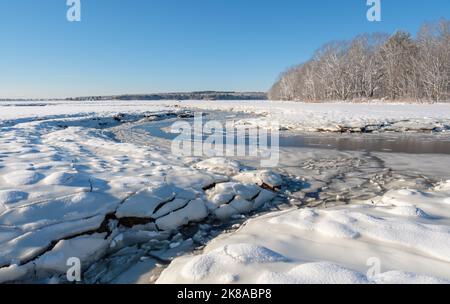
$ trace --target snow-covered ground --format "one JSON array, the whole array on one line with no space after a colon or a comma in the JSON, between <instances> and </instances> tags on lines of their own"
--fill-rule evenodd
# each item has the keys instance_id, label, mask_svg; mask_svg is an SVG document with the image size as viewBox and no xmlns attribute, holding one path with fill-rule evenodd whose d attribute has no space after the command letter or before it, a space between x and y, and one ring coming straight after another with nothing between
<instances>
[{"instance_id":1,"label":"snow-covered ground","mask_svg":"<svg viewBox=\"0 0 450 304\"><path fill-rule=\"evenodd\" d=\"M237 232L217 238L208 245L202 254L177 258L162 274L158 283L267 283L271 284L328 283L450 283L450 181L442 184L430 192L403 190L392 191L376 199L349 206L324 209L305 208L280 212L263 216L249 221Z\"/></svg>"},{"instance_id":2,"label":"snow-covered ground","mask_svg":"<svg viewBox=\"0 0 450 304\"><path fill-rule=\"evenodd\" d=\"M258 101L107 101L61 102L57 101L49 102L35 102L39 107L30 106L33 102L0 102L1 111L0 118L4 120L15 120L19 118L24 118L64 114L78 115L79 113L92 114L125 112L129 113L150 110L179 107L207 110L238 111L257 114L262 117L244 122L270 126L271 121L278 121L282 128L300 131L327 131L331 132L352 131L356 132L391 131L450 131L450 103L432 104L386 103L382 102L360 103L344 103L340 102L315 104L295 102ZM18 112L17 105L21 106Z\"/></svg>"},{"instance_id":3,"label":"snow-covered ground","mask_svg":"<svg viewBox=\"0 0 450 304\"><path fill-rule=\"evenodd\" d=\"M83 270L83 282L147 282L156 280L164 265L170 264L158 282L418 282L438 282L436 278L450 279L447 256L450 256L449 185L444 183L438 188L427 189L429 182L425 177L392 172L382 164L381 158L360 153L340 153L337 157L313 150L285 153L277 173L219 158L205 159L177 157L156 141L144 144L115 141L112 131L140 119L152 120L162 118L170 111L175 117L183 107L210 110L239 111L258 114L260 118L243 122L265 124L274 119L279 120L282 127L295 130L331 130L329 126L364 128L370 125L382 128L397 124L396 130L433 130L447 133L450 119L450 105L366 105L247 102L166 101L162 102L133 101L83 102L1 102L0 110L0 282L64 282L68 258L79 257ZM281 185L292 182L293 175L300 178L297 191L287 195L294 203L289 210L253 219L235 234L218 237L197 257L185 256L171 262L174 257L201 247L225 229L216 222L241 221L247 214L270 203ZM318 199L307 196L317 193L317 189L329 189L317 197L327 206L341 205L332 202L343 200L360 204L327 209L297 209L295 202L307 203ZM382 273L370 278L366 276L368 258L380 259ZM438 156L427 167L427 172L440 171L449 165L447 156ZM358 199L395 187L421 190L394 190L367 204ZM398 164L404 172L412 167L405 164ZM396 158L408 162L409 158Z\"/></svg>"},{"instance_id":4,"label":"snow-covered ground","mask_svg":"<svg viewBox=\"0 0 450 304\"><path fill-rule=\"evenodd\" d=\"M105 255L112 256L127 248L146 243L155 243L139 254L147 255L156 250L172 249L181 245L175 231L180 227L192 222L199 222L215 215L223 220L236 214L250 212L275 197L271 192L262 188L265 178L270 179L271 173L263 171L254 173L260 177L250 184L232 180L234 175L239 174L240 166L234 162L221 159L211 159L205 162L199 159L181 159L156 146L140 146L114 141L108 128L119 125L127 119L133 121L148 115L150 120L157 118L161 110L168 111L164 106L129 104L110 105L105 104L83 106L79 104L36 106L23 105L19 107L3 106L1 110L2 119L0 146L0 282L19 281L37 281L52 278L56 280L63 278L68 268L66 264L70 257L79 258L85 271ZM99 274L92 271L91 277L85 278L97 282ZM114 275L109 274L108 279L114 279ZM180 239L192 243L192 239Z\"/></svg>"},{"instance_id":5,"label":"snow-covered ground","mask_svg":"<svg viewBox=\"0 0 450 304\"><path fill-rule=\"evenodd\" d=\"M273 121L277 121L283 129L300 131L349 132L375 132L392 131L396 132L411 131L450 131L450 103L434 104L407 104L375 102L358 104L336 102L315 104L294 102L258 101L245 102L221 101L182 101L181 106L212 110L240 111L260 114L263 117L243 121L242 123L252 123L269 127Z\"/></svg>"}]
</instances>

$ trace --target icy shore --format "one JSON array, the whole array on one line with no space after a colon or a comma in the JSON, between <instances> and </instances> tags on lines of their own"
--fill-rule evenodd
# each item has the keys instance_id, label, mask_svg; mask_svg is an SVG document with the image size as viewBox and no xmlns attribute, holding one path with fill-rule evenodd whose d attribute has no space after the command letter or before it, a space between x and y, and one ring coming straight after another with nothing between
<instances>
[{"instance_id":1,"label":"icy shore","mask_svg":"<svg viewBox=\"0 0 450 304\"><path fill-rule=\"evenodd\" d=\"M283 130L311 132L350 132L359 133L394 132L450 132L450 103L434 104L407 104L376 102L357 104L337 102L333 103L323 103L315 104L295 102L259 101L244 102L222 101L209 102L205 101L184 101L178 104L183 107L191 107L197 109L202 109L228 111L239 111L260 114L259 118L243 120L240 124L252 124L269 127L273 121L277 121Z\"/></svg>"},{"instance_id":2,"label":"icy shore","mask_svg":"<svg viewBox=\"0 0 450 304\"><path fill-rule=\"evenodd\" d=\"M154 282L157 278L159 283L190 282L342 283L425 282L433 283L450 279L448 264L450 238L449 183L442 183L440 187L426 190L429 181L421 176L400 182L401 176L378 164L379 158L356 153L347 153L339 158L321 158L316 150L302 150L301 154L284 153L278 173L241 165L236 161L222 158L202 159L176 157L156 142L144 145L115 141L111 135L111 128L129 124L141 119L162 119L170 112L171 117L183 116L182 108L235 111L259 114L260 118L239 122L263 124L272 119L280 119L283 129L320 131L331 125L348 125L356 131L360 126L403 124L408 120L411 126L427 126L414 129L447 133L450 116L450 105L357 105L329 104L312 105L274 102L135 102L51 102L33 103L7 102L0 105L0 282L64 282L68 259L75 256L82 262L84 283ZM287 175L298 177L298 192L287 195L290 199L300 202L320 200L320 207L298 210L294 202L290 210L253 219L235 234L222 236L210 243L211 239L221 233L220 223L232 222L272 201ZM384 191L384 183L397 184L404 190L393 190L370 202L360 201L362 197ZM371 277L367 276L367 261L372 258L379 259L382 271ZM438 166L442 172L447 157L433 158L433 164L419 160L432 173ZM206 250L197 256L181 256L172 263L172 259L207 244ZM389 166L406 167L409 158L395 157ZM349 206L335 206L336 200L353 204ZM159 272L169 265L160 278Z\"/></svg>"},{"instance_id":3,"label":"icy shore","mask_svg":"<svg viewBox=\"0 0 450 304\"><path fill-rule=\"evenodd\" d=\"M247 184L233 179L241 172L240 164L223 159L211 159L207 161L181 159L156 146L144 147L114 141L108 134L107 128L150 116L152 120L161 115L161 107L148 108L148 113L136 112L135 108L123 105L118 113L108 106L93 108L86 114L69 106L64 113L62 107L45 112L46 107L32 107L37 117L24 117L14 120L2 120L0 148L0 282L64 281L68 258L75 257L79 259L86 275L83 282L110 282L120 274L120 266L113 270L106 265L97 265L106 256L117 256L111 261L127 266L136 261L123 262L120 258L121 251L133 249L142 256L161 256L171 249L192 250L196 242L201 244L202 233L189 238L179 238L177 230L183 226L216 218L226 220L233 216L254 211L276 196L263 188L265 178L270 178L267 173L255 171L255 176L263 176ZM31 111L26 105L22 114ZM168 258L178 253L167 254ZM3 115L8 116L8 108Z\"/></svg>"},{"instance_id":4,"label":"icy shore","mask_svg":"<svg viewBox=\"0 0 450 304\"><path fill-rule=\"evenodd\" d=\"M347 103L341 102L313 104L309 103L278 101L187 101L85 101L71 102L57 101L33 103L27 102L4 102L0 103L2 111L0 118L4 121L22 119L34 117L65 114L66 115L77 115L81 113L97 115L110 113L126 113L163 110L178 108L187 108L210 111L214 110L253 113L259 115L259 118L241 121L242 124L254 124L270 126L271 121L279 121L281 129L312 132L361 132L365 133L380 132L450 132L450 103L430 104L388 103L383 102L355 103ZM17 110L20 105L20 111Z\"/></svg>"}]
</instances>

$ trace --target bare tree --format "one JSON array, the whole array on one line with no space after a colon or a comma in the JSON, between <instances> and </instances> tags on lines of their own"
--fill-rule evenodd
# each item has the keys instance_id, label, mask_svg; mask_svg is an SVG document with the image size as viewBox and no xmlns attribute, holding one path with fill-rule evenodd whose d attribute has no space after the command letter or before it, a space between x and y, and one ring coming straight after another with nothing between
<instances>
[{"instance_id":1,"label":"bare tree","mask_svg":"<svg viewBox=\"0 0 450 304\"><path fill-rule=\"evenodd\" d=\"M365 99L372 99L376 98L393 100L400 99L443 101L450 100L450 21L443 20L438 23L424 25L415 41L409 33L400 31L391 36L384 34L378 34L362 35L349 42L343 41L328 43L316 51L312 59L303 64L291 68L281 75L278 81L274 84L269 93L269 99L315 101Z\"/></svg>"},{"instance_id":2,"label":"bare tree","mask_svg":"<svg viewBox=\"0 0 450 304\"><path fill-rule=\"evenodd\" d=\"M419 70L421 77L421 81L424 97L430 100L437 101L446 100L449 96L450 70L450 22L442 20L441 22L437 23L425 24L421 29L418 35L419 55L416 64Z\"/></svg>"}]
</instances>

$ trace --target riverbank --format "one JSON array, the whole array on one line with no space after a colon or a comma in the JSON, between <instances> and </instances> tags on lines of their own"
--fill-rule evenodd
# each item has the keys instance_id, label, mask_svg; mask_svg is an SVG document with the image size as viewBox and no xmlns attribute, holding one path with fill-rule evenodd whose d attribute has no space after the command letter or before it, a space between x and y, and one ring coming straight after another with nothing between
<instances>
[{"instance_id":1,"label":"riverbank","mask_svg":"<svg viewBox=\"0 0 450 304\"><path fill-rule=\"evenodd\" d=\"M126 131L138 121L156 121L168 118L186 119L185 110L222 108L228 112L239 111L262 117L238 118L236 122L282 116L288 104L218 102L112 102L53 102L34 104L0 103L0 282L65 282L68 257L79 257L82 266L83 283L149 283L158 280L160 272L169 267L159 282L166 282L181 269L171 265L174 258L194 251L202 256L212 251L211 240L241 227L251 215L258 222L258 211L275 213L280 206L288 212L309 206L317 215L305 218L305 225L313 225L315 229L302 232L306 248L316 242L316 236L325 230L331 233L356 231L349 245L365 246L366 233L376 233L379 227L363 220L360 226L351 226L354 217L376 216L400 231L408 224L408 243L402 242L399 252L414 252L414 263L435 261L437 266L450 241L445 209L434 208L430 210L428 204L447 204L448 194L439 181L446 178L448 155L415 155L282 146L279 166L270 171L261 170L257 161L249 159L191 158L172 155L167 145L143 134L129 142ZM299 236L292 227L281 233L270 234L271 244L258 244L242 239L247 245L232 250L238 259L254 259L255 251L264 260L282 263L282 267L270 269L280 277L287 266L285 260L295 258L272 244L296 245L290 241ZM394 201L371 211L367 208L355 209L354 205L406 189L419 194L404 196L407 206ZM446 278L446 267L439 267L443 272L426 272L424 268L409 268L398 260L388 261L388 269L418 273L410 278L413 283L419 273L427 277L428 282L437 282L437 278ZM316 252L314 261L339 264L346 269L362 273L363 268L346 264L339 254L332 258L321 254L331 252L327 246L322 253ZM376 258L389 241L386 236L394 232L388 231L366 251ZM399 109L390 111L391 118L399 119L404 115L420 118L422 108L417 105L401 114ZM445 104L428 110L433 119L447 119ZM341 212L344 223L327 223L329 207ZM427 243L414 241L422 232L423 227L437 237ZM245 274L231 273L228 282L246 282ZM295 261L295 268L312 260L312 255ZM341 267L326 267L341 279ZM208 273L203 278L212 282L223 280ZM115 129L122 130L122 138L114 138ZM405 282L409 276L401 274L397 282ZM302 105L298 105L291 113L301 113ZM377 119L382 119L382 109L377 107ZM363 117L375 116L373 109ZM333 237L332 242L339 245L341 240ZM291 235L291 239L280 239L284 234ZM271 115L266 114L270 106L274 107ZM235 274L244 279L230 279ZM415 196L425 200L416 203ZM416 254L418 250L431 256ZM352 114L345 111L341 118ZM317 114L326 110L319 107ZM443 129L440 136L447 134Z\"/></svg>"}]
</instances>

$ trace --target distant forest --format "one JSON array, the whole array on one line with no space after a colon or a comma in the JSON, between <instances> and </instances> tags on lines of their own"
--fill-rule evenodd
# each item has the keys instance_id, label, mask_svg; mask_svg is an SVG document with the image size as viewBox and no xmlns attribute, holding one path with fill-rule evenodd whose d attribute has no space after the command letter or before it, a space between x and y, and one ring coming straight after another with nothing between
<instances>
[{"instance_id":1,"label":"distant forest","mask_svg":"<svg viewBox=\"0 0 450 304\"><path fill-rule=\"evenodd\" d=\"M354 100L370 100L377 99L393 101L397 100L406 101L450 101L450 22L444 19L437 22L424 24L414 38L407 32L399 31L391 35L378 33L361 35L350 41L341 41L329 43L318 49L310 60L304 63L293 67L284 72L270 90L268 94L270 100L288 100L312 102L339 100L347 101Z\"/></svg>"},{"instance_id":2,"label":"distant forest","mask_svg":"<svg viewBox=\"0 0 450 304\"><path fill-rule=\"evenodd\" d=\"M84 97L68 98L65 100L74 100L78 101L93 100L263 100L267 99L267 94L262 92L232 92L210 91L201 91L199 92L169 93L151 94L136 94L128 95L106 96L92 96Z\"/></svg>"}]
</instances>

